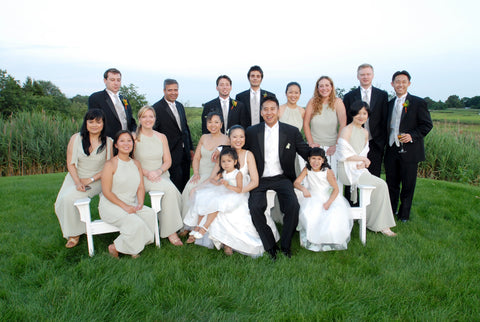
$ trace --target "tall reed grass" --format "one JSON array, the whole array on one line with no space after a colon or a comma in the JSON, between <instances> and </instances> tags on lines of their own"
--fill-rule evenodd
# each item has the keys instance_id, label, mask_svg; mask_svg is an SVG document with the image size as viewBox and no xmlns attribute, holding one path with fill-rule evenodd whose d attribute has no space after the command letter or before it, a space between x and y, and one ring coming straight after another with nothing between
<instances>
[{"instance_id":1,"label":"tall reed grass","mask_svg":"<svg viewBox=\"0 0 480 322\"><path fill-rule=\"evenodd\" d=\"M0 169L1 176L24 175L44 173L61 172L66 170L66 149L70 136L80 130L81 122L59 116L53 116L49 115L44 112L22 112L6 120L0 119Z\"/></svg>"},{"instance_id":2,"label":"tall reed grass","mask_svg":"<svg viewBox=\"0 0 480 322\"><path fill-rule=\"evenodd\" d=\"M70 136L80 130L81 120L77 121L73 119L59 116L51 116L43 112L23 112L7 120L0 120L0 176L22 175L61 172L66 171L66 149ZM436 122L433 130L425 137L426 155L426 161L421 163L419 167L419 175L422 177L480 185L480 147L479 132L473 131L475 126L468 126L458 123ZM187 116L193 142L196 147L201 135L201 108L186 108Z\"/></svg>"},{"instance_id":3,"label":"tall reed grass","mask_svg":"<svg viewBox=\"0 0 480 322\"><path fill-rule=\"evenodd\" d=\"M423 177L442 180L454 181L476 185L480 185L480 142L476 134L469 132L465 133L462 129L462 124L455 126L449 123L448 124L436 123L435 126L425 139L426 155L426 161L422 162L419 167L419 175Z\"/></svg>"}]
</instances>

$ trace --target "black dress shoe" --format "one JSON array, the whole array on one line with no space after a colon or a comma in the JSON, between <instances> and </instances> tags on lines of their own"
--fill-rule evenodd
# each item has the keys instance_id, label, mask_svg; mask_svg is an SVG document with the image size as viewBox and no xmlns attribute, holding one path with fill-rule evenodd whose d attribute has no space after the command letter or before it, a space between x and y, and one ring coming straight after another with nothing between
<instances>
[{"instance_id":1,"label":"black dress shoe","mask_svg":"<svg viewBox=\"0 0 480 322\"><path fill-rule=\"evenodd\" d=\"M286 249L282 248L282 250L281 250L284 255L288 258L291 258L291 251L290 249Z\"/></svg>"},{"instance_id":2,"label":"black dress shoe","mask_svg":"<svg viewBox=\"0 0 480 322\"><path fill-rule=\"evenodd\" d=\"M273 261L276 261L277 257L277 252L278 248L275 246L266 251L270 256Z\"/></svg>"}]
</instances>

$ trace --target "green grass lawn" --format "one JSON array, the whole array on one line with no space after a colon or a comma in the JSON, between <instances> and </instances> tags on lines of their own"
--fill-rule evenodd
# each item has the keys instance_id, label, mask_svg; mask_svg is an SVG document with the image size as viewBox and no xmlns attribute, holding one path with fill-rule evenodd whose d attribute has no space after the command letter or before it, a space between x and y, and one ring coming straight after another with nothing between
<instances>
[{"instance_id":1,"label":"green grass lawn","mask_svg":"<svg viewBox=\"0 0 480 322\"><path fill-rule=\"evenodd\" d=\"M2 208L0 235L0 320L183 320L460 320L471 321L480 319L480 231L480 188L461 184L419 179L413 207L412 221L394 227L399 237L389 238L367 231L367 245L363 247L358 238L358 225L354 227L348 250L315 254L299 247L297 233L293 245L293 257L289 259L281 256L275 264L266 256L255 260L238 254L228 258L221 252L192 245L176 248L163 239L161 250L149 244L139 259L123 258L116 260L108 255L107 247L117 234L111 234L94 237L96 256L88 257L86 240L83 236L78 246L67 250L52 206L65 174L50 174L33 176L0 178L0 204Z\"/></svg>"}]
</instances>

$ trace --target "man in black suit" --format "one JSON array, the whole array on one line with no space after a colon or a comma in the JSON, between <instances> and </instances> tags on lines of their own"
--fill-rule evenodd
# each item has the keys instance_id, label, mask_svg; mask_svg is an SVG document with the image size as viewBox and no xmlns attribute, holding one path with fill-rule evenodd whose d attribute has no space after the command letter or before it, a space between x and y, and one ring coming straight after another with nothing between
<instances>
[{"instance_id":1,"label":"man in black suit","mask_svg":"<svg viewBox=\"0 0 480 322\"><path fill-rule=\"evenodd\" d=\"M164 84L164 97L152 106L155 110L156 114L156 121L153 129L166 135L169 145L172 160L172 164L169 170L171 180L181 193L190 177L190 165L194 154L192 141L190 131L188 126L184 107L181 103L176 101L178 97L178 82L173 79L165 79Z\"/></svg>"},{"instance_id":2,"label":"man in black suit","mask_svg":"<svg viewBox=\"0 0 480 322\"><path fill-rule=\"evenodd\" d=\"M359 100L367 102L370 107L370 112L368 120L365 127L369 133L369 151L367 156L371 163L368 169L371 174L380 177L383 156L387 139L387 126L388 104L388 94L384 91L372 86L372 82L374 75L373 67L369 64L361 64L357 70L357 78L361 85L356 89L351 91L345 95L343 100L347 113L347 122L349 123L353 120L349 113L349 109L353 102Z\"/></svg>"},{"instance_id":3,"label":"man in black suit","mask_svg":"<svg viewBox=\"0 0 480 322\"><path fill-rule=\"evenodd\" d=\"M215 112L220 113L223 124L221 129L222 133L226 133L226 129L228 129L234 125L242 125L245 129L248 125L248 118L244 104L239 101L233 100L229 97L232 87L232 80L226 75L220 75L216 81L216 88L220 96L204 104L202 115L202 133L207 134L209 133L206 126L206 121L207 115L211 112Z\"/></svg>"},{"instance_id":4,"label":"man in black suit","mask_svg":"<svg viewBox=\"0 0 480 322\"><path fill-rule=\"evenodd\" d=\"M263 78L263 70L259 66L255 65L250 68L247 74L248 79L250 83L251 87L250 89L240 93L236 95L236 99L244 104L246 108L247 120L246 126L254 125L264 121L263 120L260 114L260 109L263 99L267 96L275 97L275 94L259 88Z\"/></svg>"},{"instance_id":5,"label":"man in black suit","mask_svg":"<svg viewBox=\"0 0 480 322\"><path fill-rule=\"evenodd\" d=\"M105 90L93 93L88 100L88 109L92 109L95 108L103 110L105 117L105 125L106 135L113 139L118 131L123 130L135 131L137 126L132 114L132 110L128 100L118 93L121 87L121 72L117 69L111 68L104 72L104 82L106 86Z\"/></svg>"},{"instance_id":6,"label":"man in black suit","mask_svg":"<svg viewBox=\"0 0 480 322\"><path fill-rule=\"evenodd\" d=\"M281 250L287 257L291 257L291 241L298 223L299 204L292 183L296 179L295 168L296 152L302 156L306 161L310 148L303 139L297 128L278 121L279 104L277 98L267 96L262 103L261 114L265 122L249 127L246 133L246 147L254 154L259 176L259 186L251 191L248 203L253 223L259 234L265 249L275 261L278 248L275 241L273 233L266 221L265 212L267 204L266 195L266 190L275 190L278 196L281 211L284 215L281 239Z\"/></svg>"},{"instance_id":7,"label":"man in black suit","mask_svg":"<svg viewBox=\"0 0 480 322\"><path fill-rule=\"evenodd\" d=\"M389 102L389 110L387 122L389 133L385 157L385 162L386 180L389 190L391 203L393 212L397 213L398 219L404 222L409 220L414 191L416 182L418 163L425 160L424 141L424 137L432 130L433 124L426 103L422 98L410 94L406 91L410 85L411 76L406 70L394 72L392 79L392 85L397 96ZM398 210L399 197L400 199L400 206ZM402 148L407 152L402 152Z\"/></svg>"}]
</instances>

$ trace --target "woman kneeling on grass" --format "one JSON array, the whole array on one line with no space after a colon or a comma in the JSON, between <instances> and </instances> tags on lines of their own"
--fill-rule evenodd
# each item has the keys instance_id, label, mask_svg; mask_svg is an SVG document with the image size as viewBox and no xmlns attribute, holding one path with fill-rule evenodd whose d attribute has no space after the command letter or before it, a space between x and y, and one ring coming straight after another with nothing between
<instances>
[{"instance_id":1,"label":"woman kneeling on grass","mask_svg":"<svg viewBox=\"0 0 480 322\"><path fill-rule=\"evenodd\" d=\"M120 230L120 235L108 248L110 254L118 259L119 253L129 254L134 258L138 257L144 246L154 241L154 231L156 216L154 210L143 205L145 194L142 169L140 163L136 160L132 160L134 145L134 140L132 134L128 131L124 130L117 133L114 143L114 158L106 163L102 175L102 194L100 195L99 210L100 217L106 222L119 228Z\"/></svg>"},{"instance_id":2,"label":"woman kneeling on grass","mask_svg":"<svg viewBox=\"0 0 480 322\"><path fill-rule=\"evenodd\" d=\"M85 115L80 132L73 135L70 139L67 149L67 165L68 173L58 194L55 204L55 211L62 229L63 237L67 239L66 247L70 248L74 247L79 243L80 235L86 233L86 228L85 223L80 220L80 216L74 205L75 201L79 199L96 196L101 192L101 186L100 181L103 168L106 161L112 157L112 140L106 136L104 127L105 121L105 117L103 111L99 109L91 109Z\"/></svg>"}]
</instances>

